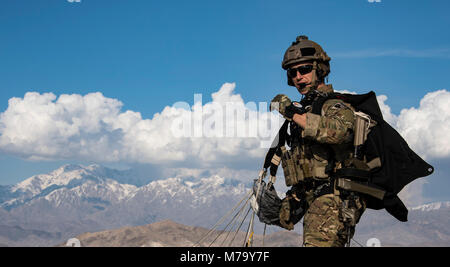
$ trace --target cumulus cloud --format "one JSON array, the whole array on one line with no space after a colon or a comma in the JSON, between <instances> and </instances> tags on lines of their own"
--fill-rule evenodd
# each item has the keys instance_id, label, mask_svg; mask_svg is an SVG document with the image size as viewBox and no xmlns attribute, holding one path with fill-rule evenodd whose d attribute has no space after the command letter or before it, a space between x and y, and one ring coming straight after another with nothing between
<instances>
[{"instance_id":1,"label":"cumulus cloud","mask_svg":"<svg viewBox=\"0 0 450 267\"><path fill-rule=\"evenodd\" d=\"M384 120L394 127L397 127L397 116L393 114L392 115L391 109L385 102L387 101L388 97L384 95L380 95L376 97L379 104L381 112L382 112Z\"/></svg>"},{"instance_id":2,"label":"cumulus cloud","mask_svg":"<svg viewBox=\"0 0 450 267\"><path fill-rule=\"evenodd\" d=\"M81 157L88 156L98 150L110 152L103 156L112 161L116 156L114 152L115 142L118 136L114 134L113 124L119 112L122 103L114 99L105 98L101 93L92 93L85 96L75 95L62 95L57 99L55 95L51 93L40 94L35 92L29 92L22 98L10 98L8 109L0 115L0 146L3 151L31 159L66 158L72 157L76 154Z\"/></svg>"},{"instance_id":3,"label":"cumulus cloud","mask_svg":"<svg viewBox=\"0 0 450 267\"><path fill-rule=\"evenodd\" d=\"M93 160L99 162L113 162L118 161L146 163L157 163L180 162L200 165L210 163L239 161L239 158L260 158L265 153L260 141L263 134L267 140L271 140L271 128L279 130L280 118L264 110L257 111L257 104L245 104L240 95L234 93L235 84L226 83L212 96L213 102L208 103L196 102L192 108L186 103L165 107L160 113L156 113L152 119L144 119L138 111L120 111L123 105L119 100L108 98L99 93L92 93L82 96L77 94L56 96L51 93L40 94L35 92L26 93L23 98L12 98L6 111L0 114L0 149L4 152L34 160L71 159ZM258 129L265 129L266 131L254 131ZM269 129L266 124L273 124Z\"/></svg>"},{"instance_id":4,"label":"cumulus cloud","mask_svg":"<svg viewBox=\"0 0 450 267\"><path fill-rule=\"evenodd\" d=\"M446 158L450 156L450 140L449 136L450 130L450 93L446 90L439 90L427 94L420 102L420 106L417 108L402 109L397 119L395 126L400 133L415 151L426 158Z\"/></svg>"},{"instance_id":5,"label":"cumulus cloud","mask_svg":"<svg viewBox=\"0 0 450 267\"><path fill-rule=\"evenodd\" d=\"M51 93L28 92L23 98L10 98L7 110L0 114L0 148L3 152L34 160L71 159L80 159L104 162L126 161L144 163L181 162L189 161L216 162L233 160L235 156L255 158L261 157L265 154L260 141L264 138L269 144L281 121L274 120L279 117L264 110L268 104L245 103L239 94L234 93L235 83L226 83L216 92L212 94L212 102L203 104L200 96L191 108L188 103L180 103L166 107L150 119L144 119L138 111L120 111L123 105L119 100L106 97L98 92L82 96L77 94L57 96ZM450 131L450 93L446 89L425 94L418 108L414 107L402 110L399 115L393 114L386 102L388 98L384 94L377 97L384 117L407 141L413 149L425 158L444 158L450 156L450 139L446 137Z\"/></svg>"}]
</instances>

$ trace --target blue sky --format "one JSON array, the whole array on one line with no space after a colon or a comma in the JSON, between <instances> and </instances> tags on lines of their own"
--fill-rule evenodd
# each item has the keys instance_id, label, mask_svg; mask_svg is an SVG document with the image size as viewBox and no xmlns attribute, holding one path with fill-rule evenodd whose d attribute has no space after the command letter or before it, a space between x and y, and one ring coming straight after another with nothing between
<instances>
[{"instance_id":1,"label":"blue sky","mask_svg":"<svg viewBox=\"0 0 450 267\"><path fill-rule=\"evenodd\" d=\"M0 113L8 109L8 100L14 97L23 98L26 92L84 95L93 92L100 92L106 97L120 100L123 104L122 109L140 112L143 118L152 118L154 114L178 101L193 102L193 93L203 93L206 103L211 93L218 91L225 82L236 83L236 91L245 101L266 102L280 92L298 99L296 89L287 86L281 62L284 51L298 34L305 34L322 45L332 59L329 81L336 89L363 92L373 90L388 97L387 103L396 115L404 108L419 107L419 101L429 92L449 88L448 75L450 71L450 20L448 13L450 2L445 0L418 1L404 0L383 0L379 3L371 3L366 0L350 0L344 1L326 0L308 1L226 0L205 1L83 0L79 3L71 3L65 0L2 0L0 12ZM80 160L27 161L0 150L0 184L11 184L37 173L50 171L62 163L80 162ZM445 191L440 198L448 197Z\"/></svg>"}]
</instances>

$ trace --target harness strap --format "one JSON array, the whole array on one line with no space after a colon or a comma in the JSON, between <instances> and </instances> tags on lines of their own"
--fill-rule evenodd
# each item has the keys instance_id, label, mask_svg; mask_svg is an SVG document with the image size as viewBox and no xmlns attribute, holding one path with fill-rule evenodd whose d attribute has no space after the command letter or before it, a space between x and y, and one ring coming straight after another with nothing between
<instances>
[{"instance_id":1,"label":"harness strap","mask_svg":"<svg viewBox=\"0 0 450 267\"><path fill-rule=\"evenodd\" d=\"M287 128L289 124L289 120L286 120L281 127L278 133L273 142L271 147L268 151L266 155L263 167L264 169L268 169L270 166L270 175L272 176L276 176L277 170L280 162L279 162L281 158L281 152L280 147L284 145L286 141L287 135Z\"/></svg>"},{"instance_id":2,"label":"harness strap","mask_svg":"<svg viewBox=\"0 0 450 267\"><path fill-rule=\"evenodd\" d=\"M342 177L351 178L362 179L367 181L371 178L371 174L370 171L363 170L355 168L342 168L337 170L336 170L334 174L335 177Z\"/></svg>"},{"instance_id":3,"label":"harness strap","mask_svg":"<svg viewBox=\"0 0 450 267\"><path fill-rule=\"evenodd\" d=\"M379 189L353 181L349 179L342 178L338 178L340 179L337 179L337 187L344 189L344 190L358 192L366 194L374 197L378 199L383 200L385 196L386 192L386 191Z\"/></svg>"}]
</instances>

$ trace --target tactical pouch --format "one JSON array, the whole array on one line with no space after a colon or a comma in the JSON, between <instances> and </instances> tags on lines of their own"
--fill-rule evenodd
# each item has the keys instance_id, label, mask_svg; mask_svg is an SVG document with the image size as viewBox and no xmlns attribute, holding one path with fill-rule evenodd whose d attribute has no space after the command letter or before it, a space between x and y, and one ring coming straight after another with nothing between
<instances>
[{"instance_id":1,"label":"tactical pouch","mask_svg":"<svg viewBox=\"0 0 450 267\"><path fill-rule=\"evenodd\" d=\"M329 150L323 149L325 148L321 145L314 145L309 148L311 151L311 160L310 158L311 172L310 177L313 177L319 179L327 179L330 177L327 173L327 166L328 168L330 163L329 161L330 157ZM309 177L307 176L305 175L305 177Z\"/></svg>"},{"instance_id":2,"label":"tactical pouch","mask_svg":"<svg viewBox=\"0 0 450 267\"><path fill-rule=\"evenodd\" d=\"M355 112L354 137L354 146L357 147L363 144L364 144L367 139L367 136L370 131L370 129L376 125L376 122L373 120L371 120L370 116L362 112Z\"/></svg>"},{"instance_id":3,"label":"tactical pouch","mask_svg":"<svg viewBox=\"0 0 450 267\"><path fill-rule=\"evenodd\" d=\"M303 170L301 169L301 165L299 159L301 158L298 146L292 150L286 150L285 146L282 146L281 149L282 154L281 155L282 162L282 166L284 173L286 186L292 186L297 184L303 180Z\"/></svg>"}]
</instances>

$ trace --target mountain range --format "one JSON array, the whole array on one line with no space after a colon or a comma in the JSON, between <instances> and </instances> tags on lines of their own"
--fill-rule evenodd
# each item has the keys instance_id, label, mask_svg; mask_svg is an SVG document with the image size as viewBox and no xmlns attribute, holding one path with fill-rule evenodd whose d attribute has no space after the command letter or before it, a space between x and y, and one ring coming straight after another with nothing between
<instances>
[{"instance_id":1,"label":"mountain range","mask_svg":"<svg viewBox=\"0 0 450 267\"><path fill-rule=\"evenodd\" d=\"M87 247L192 247L196 246L207 247L227 246L242 247L247 234L242 231L236 232L211 231L207 228L192 226L188 226L174 222L170 220L165 220L159 222L143 226L127 227L91 233L84 233L75 237L80 242L80 246ZM296 247L301 246L301 236L295 233L291 233L287 231L279 231L265 236L261 235L253 235L253 245L259 247L263 246L272 247ZM65 242L57 246L70 246L71 243Z\"/></svg>"},{"instance_id":2,"label":"mountain range","mask_svg":"<svg viewBox=\"0 0 450 267\"><path fill-rule=\"evenodd\" d=\"M236 180L229 180L216 176L199 179L191 177L175 178L153 181L145 185L140 186L136 185L134 178L129 176L130 171L116 171L97 165L84 166L78 165L65 165L50 173L33 176L13 186L1 186L0 191L0 225L11 227L19 227L23 229L48 232L50 236L58 236L62 239L66 239L84 232L105 230L125 226L135 226L148 224L167 219L178 221L191 225L209 226L211 222L220 218L222 211L227 210L240 198L246 193L247 188ZM33 242L29 243L27 238L9 241L13 236L2 236L0 231L0 244L13 245L53 245L55 240L41 237L33 237Z\"/></svg>"},{"instance_id":3,"label":"mountain range","mask_svg":"<svg viewBox=\"0 0 450 267\"><path fill-rule=\"evenodd\" d=\"M65 165L47 174L35 175L15 185L0 186L0 246L52 246L84 233L92 233L127 227L142 227L163 221L170 220L186 227L197 227L210 228L248 192L249 185L236 180L228 179L215 175L203 178L185 177L177 177L147 182L137 178L132 170L121 171L111 169L98 165ZM405 223L397 222L384 211L366 211L358 225L355 240L364 245L366 240L375 237L385 244L403 246L450 246L450 202L438 202L410 209L409 222ZM267 230L268 235L278 232L283 229L270 226ZM263 226L257 222L256 232L261 234ZM297 224L295 232L298 236L302 229L301 224ZM168 242L169 245L176 246L176 242ZM291 240L285 244L297 244Z\"/></svg>"}]
</instances>

